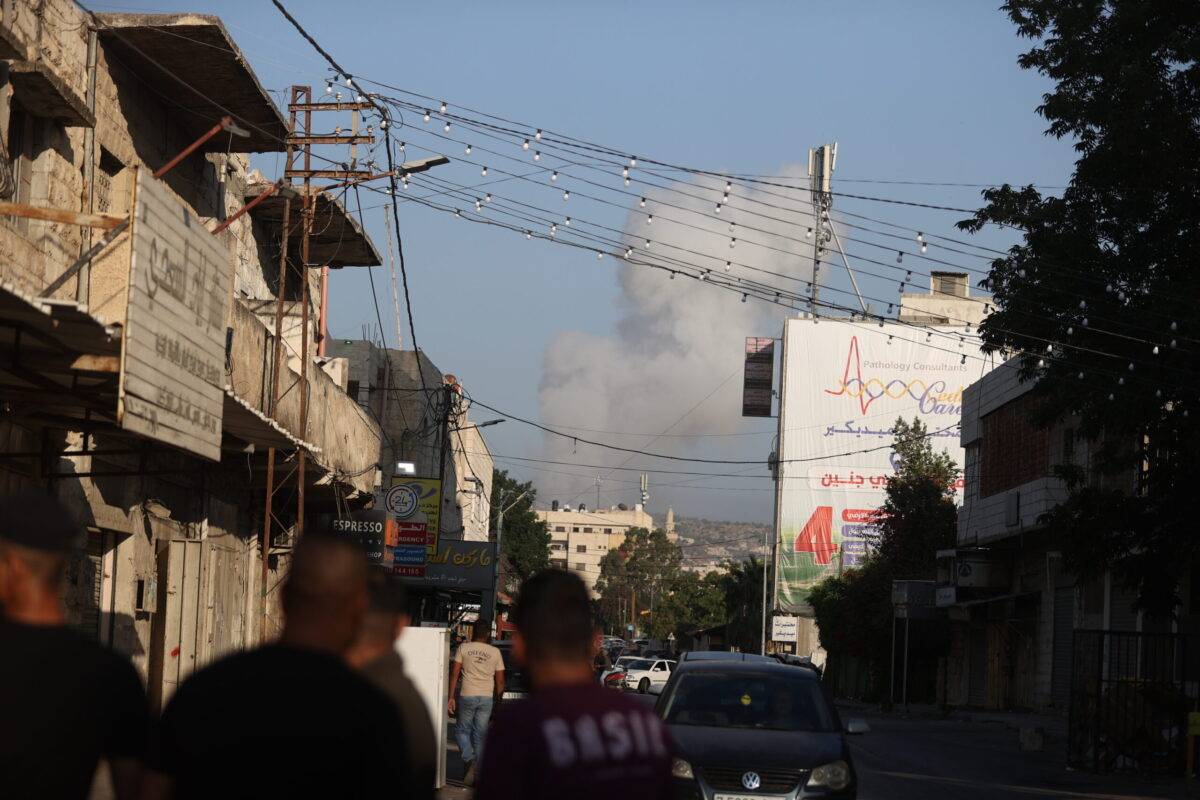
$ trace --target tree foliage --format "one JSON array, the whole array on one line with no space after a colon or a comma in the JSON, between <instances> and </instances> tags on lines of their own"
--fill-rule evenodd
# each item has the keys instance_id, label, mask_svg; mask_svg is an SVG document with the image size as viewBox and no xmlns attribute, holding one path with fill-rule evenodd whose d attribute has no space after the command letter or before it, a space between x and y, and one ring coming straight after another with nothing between
<instances>
[{"instance_id":1,"label":"tree foliage","mask_svg":"<svg viewBox=\"0 0 1200 800\"><path fill-rule=\"evenodd\" d=\"M956 539L957 510L953 500L953 486L958 477L957 466L948 454L934 449L925 426L917 417L910 423L896 419L893 449L898 470L889 480L878 526L880 531L875 550L877 559L887 564L895 579L930 579L934 577L936 550L954 546Z\"/></svg>"},{"instance_id":2,"label":"tree foliage","mask_svg":"<svg viewBox=\"0 0 1200 800\"><path fill-rule=\"evenodd\" d=\"M1003 186L983 192L988 205L960 226L974 232L992 223L1023 231L1023 241L994 262L982 285L993 293L997 310L980 327L986 350L1017 353L1023 378L1035 379L1039 421L1077 420L1079 432L1092 443L1091 473L1069 471L1071 498L1047 519L1061 533L1068 565L1091 577L1110 567L1119 583L1138 589L1141 607L1165 614L1176 604L1175 589L1184 571L1196 561L1200 539L1190 534L1190 488L1196 484L1200 446L1200 385L1195 345L1200 328L1200 280L1194 267L1200 249L1200 46L1200 7L1195 3L1148 3L1125 0L1065 3L1053 0L1010 0L1003 6L1021 34L1035 43L1018 61L1055 82L1036 111L1049 122L1048 135L1073 140L1078 156L1070 183L1060 197L1043 196L1036 188Z\"/></svg>"},{"instance_id":3,"label":"tree foliage","mask_svg":"<svg viewBox=\"0 0 1200 800\"><path fill-rule=\"evenodd\" d=\"M762 644L763 632L763 560L754 556L739 562L729 562L727 573L721 576L720 582L725 595L726 627L726 643L743 652L759 652ZM768 574L768 598L771 595L773 581Z\"/></svg>"},{"instance_id":4,"label":"tree foliage","mask_svg":"<svg viewBox=\"0 0 1200 800\"><path fill-rule=\"evenodd\" d=\"M550 536L545 522L538 519L533 507L537 495L530 482L521 483L510 477L506 470L493 470L490 523L493 531L499 530L499 514L504 511L501 545L503 556L508 565L507 577L511 588L549 565Z\"/></svg>"},{"instance_id":5,"label":"tree foliage","mask_svg":"<svg viewBox=\"0 0 1200 800\"><path fill-rule=\"evenodd\" d=\"M682 553L678 545L670 541L661 529L652 532L644 528L633 528L628 531L622 547L609 551L602 559L595 589L601 600L601 608L607 620L623 627L626 622L636 619L638 628L649 626L651 614L641 615L642 611L658 611L679 577ZM654 628L662 629L664 625L655 625Z\"/></svg>"},{"instance_id":6,"label":"tree foliage","mask_svg":"<svg viewBox=\"0 0 1200 800\"><path fill-rule=\"evenodd\" d=\"M953 488L958 476L957 466L947 454L934 450L924 425L916 418L910 423L897 419L893 447L897 469L887 486L885 501L880 510L879 533L874 548L861 567L822 580L810 591L809 602L813 607L823 647L830 652L864 658L885 669L890 657L892 609L891 594L893 580L934 578L936 567L936 550L952 546L956 539L957 510L953 500Z\"/></svg>"}]
</instances>

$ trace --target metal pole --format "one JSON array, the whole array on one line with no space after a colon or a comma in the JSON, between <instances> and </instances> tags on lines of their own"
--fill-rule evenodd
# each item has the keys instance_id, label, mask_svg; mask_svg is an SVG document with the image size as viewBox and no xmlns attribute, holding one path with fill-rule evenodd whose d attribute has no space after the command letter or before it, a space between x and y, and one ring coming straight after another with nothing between
<instances>
[{"instance_id":1,"label":"metal pole","mask_svg":"<svg viewBox=\"0 0 1200 800\"><path fill-rule=\"evenodd\" d=\"M896 622L895 611L893 608L893 615L891 621L891 655L889 665L890 691L889 694L889 705L894 709L895 691L895 669L896 635Z\"/></svg>"},{"instance_id":2,"label":"metal pole","mask_svg":"<svg viewBox=\"0 0 1200 800\"><path fill-rule=\"evenodd\" d=\"M906 712L908 711L907 694L907 679L909 659L910 618L906 613L905 622L904 657L903 676L903 702Z\"/></svg>"},{"instance_id":3,"label":"metal pole","mask_svg":"<svg viewBox=\"0 0 1200 800\"><path fill-rule=\"evenodd\" d=\"M301 308L300 423L300 438L307 440L307 431L309 390L308 376L309 313L309 272L310 240L316 205L311 189L311 144L306 141L303 148L305 168L301 252L301 257L298 269L301 287ZM298 460L297 515L295 530L297 538L303 534L304 524L307 452L304 447L299 447ZM304 120L306 140L312 133L312 111L305 111ZM303 92L306 102L311 102L311 87L304 87Z\"/></svg>"},{"instance_id":4,"label":"metal pole","mask_svg":"<svg viewBox=\"0 0 1200 800\"><path fill-rule=\"evenodd\" d=\"M497 511L496 548L493 569L493 597L490 611L494 619L496 615L495 611L498 601L501 553L504 512L505 493L501 491Z\"/></svg>"},{"instance_id":5,"label":"metal pole","mask_svg":"<svg viewBox=\"0 0 1200 800\"><path fill-rule=\"evenodd\" d=\"M766 655L767 628L767 613L768 563L770 559L770 543L768 537L770 534L770 530L764 530L764 548L762 578L762 630L760 654Z\"/></svg>"}]
</instances>

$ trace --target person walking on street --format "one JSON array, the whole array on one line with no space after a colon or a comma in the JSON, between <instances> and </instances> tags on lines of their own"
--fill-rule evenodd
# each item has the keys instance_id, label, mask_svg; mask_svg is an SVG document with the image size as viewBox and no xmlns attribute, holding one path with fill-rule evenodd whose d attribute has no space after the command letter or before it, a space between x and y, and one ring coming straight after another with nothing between
<instances>
[{"instance_id":1,"label":"person walking on street","mask_svg":"<svg viewBox=\"0 0 1200 800\"><path fill-rule=\"evenodd\" d=\"M82 546L84 533L57 501L45 493L29 493L0 498L0 705L0 793L7 797L83 798L88 795L101 760L106 761L116 799L136 798L141 786L150 721L146 692L129 660L72 630L67 624L62 599L66 563L71 552Z\"/></svg>"},{"instance_id":2,"label":"person walking on street","mask_svg":"<svg viewBox=\"0 0 1200 800\"><path fill-rule=\"evenodd\" d=\"M285 620L280 641L216 661L185 680L165 708L152 752L146 798L200 798L327 797L362 798L393 797L400 791L408 798L433 798L433 786L422 786L414 779L403 723L394 702L346 664L344 657L358 636L368 605L366 555L359 545L324 534L308 533L299 538L280 597Z\"/></svg>"},{"instance_id":3,"label":"person walking on street","mask_svg":"<svg viewBox=\"0 0 1200 800\"><path fill-rule=\"evenodd\" d=\"M448 706L449 713L456 716L455 735L466 770L464 782L472 786L475 772L475 765L481 753L485 736L496 698L502 697L504 689L504 663L499 649L487 643L491 627L483 619L475 623L471 642L459 646L451 670ZM460 676L462 680L461 697L457 702L455 696Z\"/></svg>"},{"instance_id":4,"label":"person walking on street","mask_svg":"<svg viewBox=\"0 0 1200 800\"><path fill-rule=\"evenodd\" d=\"M409 622L406 595L402 584L389 578L385 572L373 568L368 576L369 608L359 636L347 655L347 661L356 668L396 704L404 725L407 747L417 785L435 787L437 773L437 744L428 710L416 687L405 672L403 660L394 646Z\"/></svg>"},{"instance_id":5,"label":"person walking on street","mask_svg":"<svg viewBox=\"0 0 1200 800\"><path fill-rule=\"evenodd\" d=\"M612 668L612 661L606 649L602 646L597 649L596 655L593 660L593 665L597 682L601 682L602 677L606 671Z\"/></svg>"},{"instance_id":6,"label":"person walking on street","mask_svg":"<svg viewBox=\"0 0 1200 800\"><path fill-rule=\"evenodd\" d=\"M531 682L531 697L501 708L488 735L476 783L475 800L532 800L566 798L573 800L668 800L671 796L672 747L665 727L652 709L627 696L598 687L592 676L595 649L600 643L600 634L592 621L589 593L581 578L564 570L547 569L528 579L520 589L515 610L514 655Z\"/></svg>"}]
</instances>

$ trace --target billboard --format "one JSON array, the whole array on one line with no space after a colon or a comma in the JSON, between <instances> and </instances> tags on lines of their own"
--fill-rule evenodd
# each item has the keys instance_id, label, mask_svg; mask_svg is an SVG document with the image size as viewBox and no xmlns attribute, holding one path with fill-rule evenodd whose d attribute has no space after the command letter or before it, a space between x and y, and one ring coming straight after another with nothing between
<instances>
[{"instance_id":1,"label":"billboard","mask_svg":"<svg viewBox=\"0 0 1200 800\"><path fill-rule=\"evenodd\" d=\"M774 339L747 337L745 346L742 415L752 417L770 417L772 408L773 373L774 363Z\"/></svg>"},{"instance_id":2,"label":"billboard","mask_svg":"<svg viewBox=\"0 0 1200 800\"><path fill-rule=\"evenodd\" d=\"M437 552L440 520L441 492L439 479L394 476L390 487L384 496L384 508L397 521L398 545L410 548L423 546L429 554Z\"/></svg>"},{"instance_id":3,"label":"billboard","mask_svg":"<svg viewBox=\"0 0 1200 800\"><path fill-rule=\"evenodd\" d=\"M888 480L895 471L892 443L896 418L919 418L928 430L934 448L948 453L961 470L964 461L958 437L963 389L991 368L978 361L978 341L968 335L961 351L954 340L940 337L928 345L921 331L907 325L792 318L785 323L783 351L776 565L776 607L786 612L808 614L807 591L823 577L860 564L870 550Z\"/></svg>"},{"instance_id":4,"label":"billboard","mask_svg":"<svg viewBox=\"0 0 1200 800\"><path fill-rule=\"evenodd\" d=\"M131 222L131 258L128 277L128 303L124 322L118 406L119 427L191 452L217 462L221 457L227 321L231 300L233 273L231 252L204 225L201 220L181 205L167 185L138 169Z\"/></svg>"}]
</instances>

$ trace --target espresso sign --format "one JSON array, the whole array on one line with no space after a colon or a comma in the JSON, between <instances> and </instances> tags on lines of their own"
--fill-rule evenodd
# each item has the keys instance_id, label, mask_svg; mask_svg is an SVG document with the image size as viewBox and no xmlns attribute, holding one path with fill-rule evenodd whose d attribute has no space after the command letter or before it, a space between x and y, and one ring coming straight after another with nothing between
<instances>
[{"instance_id":1,"label":"espresso sign","mask_svg":"<svg viewBox=\"0 0 1200 800\"><path fill-rule=\"evenodd\" d=\"M329 521L328 530L334 535L349 539L363 548L370 564L391 567L387 543L389 529L391 522L383 510L365 510L356 512L345 518L336 518Z\"/></svg>"}]
</instances>

